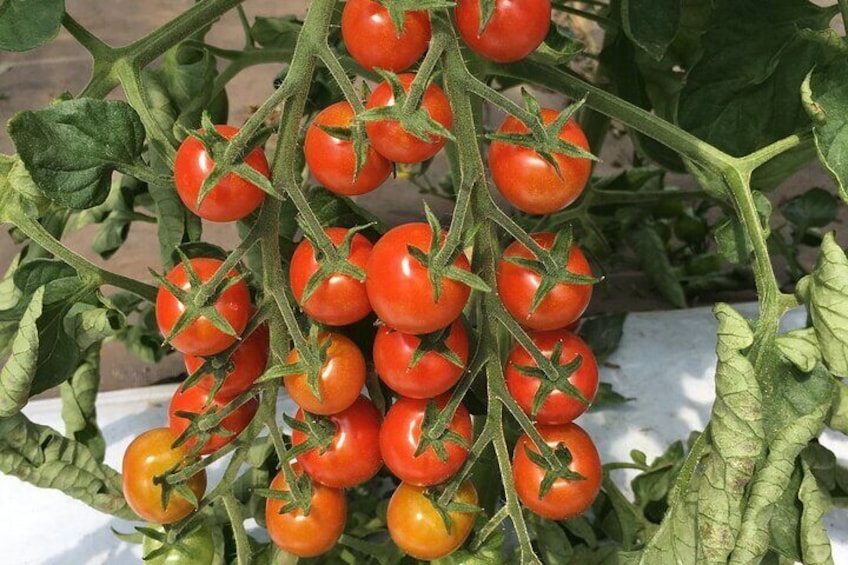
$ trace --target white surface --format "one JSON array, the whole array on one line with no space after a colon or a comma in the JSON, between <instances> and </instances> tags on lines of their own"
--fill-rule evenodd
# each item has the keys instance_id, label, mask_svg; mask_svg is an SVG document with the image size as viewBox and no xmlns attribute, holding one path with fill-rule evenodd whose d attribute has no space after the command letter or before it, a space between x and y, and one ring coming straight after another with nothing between
<instances>
[{"instance_id":1,"label":"white surface","mask_svg":"<svg viewBox=\"0 0 848 565\"><path fill-rule=\"evenodd\" d=\"M716 323L709 308L632 315L626 320L621 346L609 361L618 368L602 367L602 380L612 383L618 393L636 399L623 406L585 415L577 421L594 437L604 462L630 461L630 450L637 449L647 453L649 460L659 455L673 441L686 440L691 430L702 430L708 420L714 395L713 380L715 357ZM135 524L110 518L58 492L35 488L16 479L0 475L0 529L4 564L82 565L135 563L140 561L140 548L116 540L108 526L128 533ZM166 423L166 407L175 385L168 385L102 394L98 400L98 418L108 445L106 462L119 470L123 452L133 437L142 431ZM838 510L828 515L827 522L832 538L835 563L848 563L848 511ZM32 420L62 430L59 400L44 400L30 403L24 411ZM843 463L848 463L848 442L844 436L828 433L822 440ZM804 321L803 312L794 312L784 320L787 327L796 327ZM616 477L629 494L629 474L620 471ZM221 470L220 465L210 471L210 484L215 484ZM753 315L754 309L750 306L739 306L744 315Z\"/></svg>"}]
</instances>

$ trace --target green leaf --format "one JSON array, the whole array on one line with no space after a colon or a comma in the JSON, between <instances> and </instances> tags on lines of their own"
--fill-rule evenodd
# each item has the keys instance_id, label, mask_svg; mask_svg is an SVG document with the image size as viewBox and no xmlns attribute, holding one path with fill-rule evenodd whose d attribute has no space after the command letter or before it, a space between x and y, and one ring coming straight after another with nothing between
<instances>
[{"instance_id":1,"label":"green leaf","mask_svg":"<svg viewBox=\"0 0 848 565\"><path fill-rule=\"evenodd\" d=\"M623 327L627 313L613 313L600 315L585 319L580 325L579 336L587 343L594 354L598 362L603 362L617 349L623 334Z\"/></svg>"},{"instance_id":2,"label":"green leaf","mask_svg":"<svg viewBox=\"0 0 848 565\"><path fill-rule=\"evenodd\" d=\"M134 166L139 162L144 143L145 133L139 117L128 103L114 100L81 99L59 102L45 109L17 113L9 123L8 132L33 180L47 197L63 206L76 209L90 208L104 202L109 193L111 173L116 169Z\"/></svg>"},{"instance_id":3,"label":"green leaf","mask_svg":"<svg viewBox=\"0 0 848 565\"><path fill-rule=\"evenodd\" d=\"M791 476L781 497L775 504L769 527L769 549L794 563L801 561L801 549L799 535L802 507L798 497L798 493L802 479L802 472L799 465L795 465Z\"/></svg>"},{"instance_id":4,"label":"green leaf","mask_svg":"<svg viewBox=\"0 0 848 565\"><path fill-rule=\"evenodd\" d=\"M716 381L716 397L710 417L710 438L713 448L703 464L704 479L701 483L698 508L699 524L699 553L710 563L724 562L732 551L741 524L745 489L752 476L765 444L763 421L761 391L752 365L741 351L753 344L753 336L748 322L727 304L718 304L713 310L719 322L718 335Z\"/></svg>"},{"instance_id":5,"label":"green leaf","mask_svg":"<svg viewBox=\"0 0 848 565\"><path fill-rule=\"evenodd\" d=\"M824 516L831 510L826 494L821 491L816 479L806 462L802 460L803 478L798 493L798 497L803 506L800 528L800 538L803 562L810 565L829 564L833 563L830 539L823 522Z\"/></svg>"},{"instance_id":6,"label":"green leaf","mask_svg":"<svg viewBox=\"0 0 848 565\"><path fill-rule=\"evenodd\" d=\"M636 476L631 482L637 506L651 519L661 518L666 508L666 502L675 480L685 460L685 452L682 442L676 441L669 446L663 454L653 460L647 470ZM645 455L640 453L637 457Z\"/></svg>"},{"instance_id":7,"label":"green leaf","mask_svg":"<svg viewBox=\"0 0 848 565\"><path fill-rule=\"evenodd\" d=\"M283 49L288 48L293 49L296 43L302 28L302 22L292 15L277 18L267 17L257 17L254 24L251 29L251 36L261 47Z\"/></svg>"},{"instance_id":8,"label":"green leaf","mask_svg":"<svg viewBox=\"0 0 848 565\"><path fill-rule=\"evenodd\" d=\"M502 530L497 530L487 538L485 542L482 546L475 550L461 549L455 551L447 556L430 562L431 565L500 565L504 563L504 559L502 550L505 536Z\"/></svg>"},{"instance_id":9,"label":"green leaf","mask_svg":"<svg viewBox=\"0 0 848 565\"><path fill-rule=\"evenodd\" d=\"M788 332L777 337L776 344L782 354L803 372L811 372L818 363L822 361L822 355L818 345L814 328L805 328Z\"/></svg>"},{"instance_id":10,"label":"green leaf","mask_svg":"<svg viewBox=\"0 0 848 565\"><path fill-rule=\"evenodd\" d=\"M664 56L666 50L676 36L680 22L682 9L682 0L622 0L621 7L621 15L624 32L633 42L651 55L654 59L659 60Z\"/></svg>"},{"instance_id":11,"label":"green leaf","mask_svg":"<svg viewBox=\"0 0 848 565\"><path fill-rule=\"evenodd\" d=\"M96 460L102 463L105 453L106 444L97 424L95 402L100 382L100 357L99 348L95 348L85 359L68 381L62 384L60 388L62 403L62 417L65 424L65 432L67 436L87 446Z\"/></svg>"},{"instance_id":12,"label":"green leaf","mask_svg":"<svg viewBox=\"0 0 848 565\"><path fill-rule=\"evenodd\" d=\"M3 0L0 4L0 51L26 51L41 46L53 39L58 34L65 11L65 0L40 0L36 1L18 0Z\"/></svg>"},{"instance_id":13,"label":"green leaf","mask_svg":"<svg viewBox=\"0 0 848 565\"><path fill-rule=\"evenodd\" d=\"M32 218L37 218L43 213L48 203L45 197L34 183L18 156L10 157L0 154L0 222L7 221L14 223L15 215L20 213Z\"/></svg>"},{"instance_id":14,"label":"green leaf","mask_svg":"<svg viewBox=\"0 0 848 565\"><path fill-rule=\"evenodd\" d=\"M836 242L834 234L825 235L817 264L811 276L808 288L809 296L808 309L825 364L833 374L841 378L848 378L848 300L848 261L844 252Z\"/></svg>"},{"instance_id":15,"label":"green leaf","mask_svg":"<svg viewBox=\"0 0 848 565\"><path fill-rule=\"evenodd\" d=\"M843 56L826 66L817 68L808 75L802 89L804 105L814 124L813 130L819 158L836 182L842 199L848 203L848 60Z\"/></svg>"},{"instance_id":16,"label":"green leaf","mask_svg":"<svg viewBox=\"0 0 848 565\"><path fill-rule=\"evenodd\" d=\"M665 298L675 307L682 308L686 307L686 298L681 284L675 274L669 259L667 250L664 243L654 228L648 225L642 225L630 233L630 243L636 254L642 269Z\"/></svg>"},{"instance_id":17,"label":"green leaf","mask_svg":"<svg viewBox=\"0 0 848 565\"><path fill-rule=\"evenodd\" d=\"M831 193L822 188L815 187L808 190L802 194L791 199L780 206L780 210L784 217L802 232L811 227L822 228L836 220L837 200Z\"/></svg>"},{"instance_id":18,"label":"green leaf","mask_svg":"<svg viewBox=\"0 0 848 565\"><path fill-rule=\"evenodd\" d=\"M843 382L836 383L836 390L834 395L832 407L828 423L829 427L848 436L848 386Z\"/></svg>"},{"instance_id":19,"label":"green leaf","mask_svg":"<svg viewBox=\"0 0 848 565\"><path fill-rule=\"evenodd\" d=\"M614 390L611 384L606 382L600 382L597 392L589 409L590 411L595 412L613 406L617 406L628 402L634 400L634 398L625 397Z\"/></svg>"},{"instance_id":20,"label":"green leaf","mask_svg":"<svg viewBox=\"0 0 848 565\"><path fill-rule=\"evenodd\" d=\"M44 286L33 294L20 322L18 330L13 342L10 356L0 372L0 417L8 417L17 413L27 402L36 373L37 364L39 356L39 336L37 321L41 315L43 306Z\"/></svg>"},{"instance_id":21,"label":"green leaf","mask_svg":"<svg viewBox=\"0 0 848 565\"><path fill-rule=\"evenodd\" d=\"M804 39L798 31L805 28L816 30L827 29L832 12L805 1L793 0L772 0L766 5L757 0L724 0L717 2L711 26L702 39L703 54L696 64L689 69L679 101L677 120L682 127L705 141L734 156L742 156L791 134L809 122L798 94L804 78L819 58L822 48Z\"/></svg>"},{"instance_id":22,"label":"green leaf","mask_svg":"<svg viewBox=\"0 0 848 565\"><path fill-rule=\"evenodd\" d=\"M533 522L536 535L536 544L539 549L539 556L544 564L566 564L571 562L574 552L572 545L566 533L560 525L556 522L548 520L538 520Z\"/></svg>"},{"instance_id":23,"label":"green leaf","mask_svg":"<svg viewBox=\"0 0 848 565\"><path fill-rule=\"evenodd\" d=\"M66 438L51 428L33 423L20 413L7 418L0 418L0 472L16 477L37 487L56 489L101 511L123 519L133 520L137 519L123 497L120 474L107 466L100 464L85 445Z\"/></svg>"}]
</instances>

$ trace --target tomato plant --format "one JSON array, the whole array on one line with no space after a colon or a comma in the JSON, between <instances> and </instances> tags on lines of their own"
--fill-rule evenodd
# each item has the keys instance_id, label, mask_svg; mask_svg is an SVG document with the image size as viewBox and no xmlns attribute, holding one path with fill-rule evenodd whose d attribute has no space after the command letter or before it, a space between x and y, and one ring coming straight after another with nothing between
<instances>
[{"instance_id":1,"label":"tomato plant","mask_svg":"<svg viewBox=\"0 0 848 565\"><path fill-rule=\"evenodd\" d=\"M215 396L220 399L225 400L231 399L248 390L265 369L269 356L269 334L267 326L263 325L255 329L234 351L221 368L224 372L221 384ZM184 355L186 370L190 376L203 367L206 359L190 355ZM205 373L194 386L210 390L216 385L216 376L210 373ZM217 361L212 361L214 372L218 367Z\"/></svg>"},{"instance_id":2,"label":"tomato plant","mask_svg":"<svg viewBox=\"0 0 848 565\"><path fill-rule=\"evenodd\" d=\"M404 70L416 62L426 51L431 35L430 17L426 11L413 11L405 13L400 31L392 20L386 7L373 0L352 0L345 3L341 23L342 36L346 47L356 61L365 68L370 70L377 68L396 72Z\"/></svg>"},{"instance_id":3,"label":"tomato plant","mask_svg":"<svg viewBox=\"0 0 848 565\"><path fill-rule=\"evenodd\" d=\"M443 395L433 399L413 399L401 397L390 408L383 421L379 436L380 451L387 468L401 480L412 485L429 486L444 482L455 474L466 460L473 435L470 415L465 407L460 405L449 422L448 433L438 437L432 437L427 434L429 420L448 403L448 396Z\"/></svg>"},{"instance_id":4,"label":"tomato plant","mask_svg":"<svg viewBox=\"0 0 848 565\"><path fill-rule=\"evenodd\" d=\"M311 173L324 187L337 194L350 196L364 194L378 188L388 177L392 170L392 163L369 146L364 161L357 170L357 157L353 141L326 130L330 128L351 128L355 114L353 108L346 102L339 102L324 109L315 117L307 130L304 146L305 157Z\"/></svg>"},{"instance_id":5,"label":"tomato plant","mask_svg":"<svg viewBox=\"0 0 848 565\"><path fill-rule=\"evenodd\" d=\"M440 395L448 390L458 382L465 368L469 354L469 344L467 332L462 321L458 319L447 328L437 333L422 337L397 331L385 326L378 329L374 342L373 359L376 371L382 381L395 392L402 396L419 399L430 398Z\"/></svg>"},{"instance_id":6,"label":"tomato plant","mask_svg":"<svg viewBox=\"0 0 848 565\"><path fill-rule=\"evenodd\" d=\"M424 487L401 483L392 495L387 512L387 520L390 536L400 549L416 559L433 560L449 555L461 546L471 531L476 517L473 512L449 511L445 513L450 521L450 528L445 522L445 518L426 495ZM465 481L458 490L455 498L456 502L476 506L478 499L476 489L470 481Z\"/></svg>"},{"instance_id":7,"label":"tomato plant","mask_svg":"<svg viewBox=\"0 0 848 565\"><path fill-rule=\"evenodd\" d=\"M344 410L325 418L332 429L329 445L320 445L297 456L298 461L308 475L314 480L324 485L335 488L346 488L358 485L372 478L380 469L382 465L379 443L381 416L372 402L361 395L353 404ZM312 437L308 433L295 428L292 433L292 442L295 447L307 441ZM297 420L302 422L307 418L301 409L297 414ZM322 421L314 425L321 426Z\"/></svg>"},{"instance_id":8,"label":"tomato plant","mask_svg":"<svg viewBox=\"0 0 848 565\"><path fill-rule=\"evenodd\" d=\"M164 284L159 289L156 299L156 317L160 332L169 339L169 343L177 350L189 355L204 356L217 354L235 343L247 324L251 308L249 289L243 281L239 280L231 284L212 301L211 307L217 315L222 318L229 330L225 331L208 316L201 314L175 335L170 335L187 310L186 305ZM215 276L222 264L220 260L208 258L197 258L190 261L188 267L183 263L178 264L165 279L181 291L194 293L187 296L194 296L201 290L192 283L192 275L201 283L207 282ZM226 278L235 278L239 274L233 270L226 274Z\"/></svg>"},{"instance_id":9,"label":"tomato plant","mask_svg":"<svg viewBox=\"0 0 848 565\"><path fill-rule=\"evenodd\" d=\"M371 308L364 282L344 273L333 273L319 283L307 300L303 300L307 286L311 278L319 271L320 265L313 246L308 240L303 240L295 250L290 263L289 276L293 295L306 313L318 322L333 326L343 326L359 321L371 312ZM365 270L373 246L362 234L354 234L350 244L350 251L346 259L354 266ZM336 248L342 244L349 231L343 228L328 228L324 231Z\"/></svg>"},{"instance_id":10,"label":"tomato plant","mask_svg":"<svg viewBox=\"0 0 848 565\"><path fill-rule=\"evenodd\" d=\"M222 420L219 425L220 433L212 433L198 450L199 455L207 455L220 449L231 442L248 426L258 410L258 401L254 398L234 408L228 405L230 399L223 399L216 395L210 399L210 391L200 386L194 386L185 390L178 388L173 395L169 408L169 427L175 436L179 436L187 430L193 421L201 416L232 410ZM197 442L196 438L192 437L185 442L185 446L191 451Z\"/></svg>"},{"instance_id":11,"label":"tomato plant","mask_svg":"<svg viewBox=\"0 0 848 565\"><path fill-rule=\"evenodd\" d=\"M266 195L259 187L232 173L227 175L211 188L198 204L205 179L211 174L215 164L203 142L195 137L189 135L182 143L177 151L174 167L174 179L178 194L184 205L194 213L207 220L218 222L230 222L244 218L258 208ZM265 177L271 176L264 150L256 148L244 158L244 162ZM238 132L237 128L218 124L215 129L224 139L230 139Z\"/></svg>"},{"instance_id":12,"label":"tomato plant","mask_svg":"<svg viewBox=\"0 0 848 565\"><path fill-rule=\"evenodd\" d=\"M172 447L177 436L168 428L156 428L147 431L135 438L124 453L122 469L123 477L123 492L127 502L136 514L148 521L159 524L168 524L178 521L195 511L195 504L172 490L163 505L163 486L157 479L167 472L185 464L188 453L186 447ZM186 485L198 500L202 497L206 489L206 471L202 470L188 479Z\"/></svg>"}]
</instances>

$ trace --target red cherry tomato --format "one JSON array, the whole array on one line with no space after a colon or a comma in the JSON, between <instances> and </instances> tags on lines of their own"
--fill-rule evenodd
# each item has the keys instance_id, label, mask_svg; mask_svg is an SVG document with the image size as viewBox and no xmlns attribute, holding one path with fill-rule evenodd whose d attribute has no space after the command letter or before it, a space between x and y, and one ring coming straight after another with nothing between
<instances>
[{"instance_id":1,"label":"red cherry tomato","mask_svg":"<svg viewBox=\"0 0 848 565\"><path fill-rule=\"evenodd\" d=\"M532 416L533 400L541 384L541 379L526 375L520 371L518 367L533 367L537 366L529 352L518 344L509 355L505 372L507 387L522 409L526 413L542 424L564 424L572 421L589 409L587 405L559 390L555 389L548 393L537 414ZM598 388L598 367L594 354L584 341L566 330L530 334L534 343L546 358L550 359L558 343L562 347L558 365L565 365L574 361L578 355L583 359L580 366L567 380L579 390L590 403L594 398Z\"/></svg>"},{"instance_id":2,"label":"red cherry tomato","mask_svg":"<svg viewBox=\"0 0 848 565\"><path fill-rule=\"evenodd\" d=\"M305 304L302 300L308 281L319 268L319 263L315 255L313 245L305 238L295 250L290 263L290 281L294 297L308 315L320 323L333 326L341 326L351 324L362 319L371 312L371 308L364 282L343 274L333 274L322 281ZM357 233L352 240L348 259L352 264L365 270L372 248L371 243L362 235ZM346 228L335 227L324 230L336 247L341 244L348 231Z\"/></svg>"},{"instance_id":3,"label":"red cherry tomato","mask_svg":"<svg viewBox=\"0 0 848 565\"><path fill-rule=\"evenodd\" d=\"M353 108L345 101L333 104L321 111L314 119L307 130L304 147L306 161L313 176L330 191L340 195L348 196L365 194L379 187L388 177L392 170L392 164L371 147L367 148L367 157L357 176L356 169L356 157L353 141L338 138L323 130L318 126L339 127L351 127L355 113Z\"/></svg>"},{"instance_id":4,"label":"red cherry tomato","mask_svg":"<svg viewBox=\"0 0 848 565\"><path fill-rule=\"evenodd\" d=\"M299 557L313 557L329 551L337 542L343 532L346 521L347 504L344 491L324 486L313 482L309 515L304 515L302 508L280 514L285 502L271 498L267 499L265 517L267 530L274 544L281 549ZM270 488L279 491L290 491L284 473L280 472L271 483ZM296 464L293 469L298 476L302 471Z\"/></svg>"},{"instance_id":5,"label":"red cherry tomato","mask_svg":"<svg viewBox=\"0 0 848 565\"><path fill-rule=\"evenodd\" d=\"M539 273L506 260L511 256L526 259L536 259L536 255L520 242L516 241L507 247L498 265L497 276L498 291L505 308L521 325L529 329L542 331L560 329L576 322L585 311L591 299L593 288L592 284L581 284L559 283L549 292L535 310L531 314L531 307L533 299L543 280ZM568 257L553 257L559 265L567 262L566 269L571 273L588 276L593 275L590 265L579 247L575 244L571 248ZM538 233L531 236L536 243L545 250L551 250L556 236L551 233Z\"/></svg>"},{"instance_id":6,"label":"red cherry tomato","mask_svg":"<svg viewBox=\"0 0 848 565\"><path fill-rule=\"evenodd\" d=\"M237 335L228 335L214 326L212 322L202 315L171 339L170 344L180 352L198 356L210 356L221 352L231 346L245 329L252 310L250 295L247 284L242 280L232 285L220 294L214 304L217 311L225 318ZM158 290L156 305L156 316L159 328L163 336L169 335L186 307L163 285ZM206 282L213 277L222 264L221 260L209 258L195 258L190 260L190 266L201 282ZM184 266L181 262L167 275L167 279L179 288L187 291L192 287ZM238 274L236 270L232 270L226 275L233 278Z\"/></svg>"},{"instance_id":7,"label":"red cherry tomato","mask_svg":"<svg viewBox=\"0 0 848 565\"><path fill-rule=\"evenodd\" d=\"M561 154L554 154L560 172L533 149L495 140L489 148L488 158L494 184L511 205L529 214L550 214L567 206L576 200L584 189L591 175L592 163L588 158L571 157ZM575 121L571 120L564 125L558 138L588 151L588 142L581 128ZM500 127L497 133L510 134L529 134L529 129L519 119L509 116ZM545 124L549 125L557 118L557 112L550 109L542 109L542 117Z\"/></svg>"},{"instance_id":8,"label":"red cherry tomato","mask_svg":"<svg viewBox=\"0 0 848 565\"><path fill-rule=\"evenodd\" d=\"M441 282L442 291L438 301L434 300L428 269L409 253L408 246L412 246L426 253L430 250L431 229L427 223L411 223L399 226L384 234L373 248L366 270L366 287L370 303L378 316L389 326L405 333L420 334L433 332L449 325L460 316L470 294L470 289L466 284L444 277ZM461 254L454 260L454 265L465 270L471 270L467 257Z\"/></svg>"},{"instance_id":9,"label":"red cherry tomato","mask_svg":"<svg viewBox=\"0 0 848 565\"><path fill-rule=\"evenodd\" d=\"M254 330L234 351L227 362L230 367L224 378L223 382L216 395L217 398L225 401L233 398L249 389L265 369L269 355L269 333L266 325L261 325ZM196 372L206 362L204 358L189 355L185 355L184 360L187 372L190 375ZM195 388L203 388L210 391L214 384L214 378L213 374L207 374L196 383Z\"/></svg>"},{"instance_id":10,"label":"red cherry tomato","mask_svg":"<svg viewBox=\"0 0 848 565\"><path fill-rule=\"evenodd\" d=\"M297 460L312 479L327 486L335 488L346 488L358 485L374 477L383 465L379 447L379 437L381 421L381 415L372 402L361 395L349 408L327 418L336 428L332 441L323 453L317 447L297 456ZM295 429L292 434L292 441L295 446L302 444L307 440L307 434ZM299 410L296 419L304 422L305 418L303 411Z\"/></svg>"},{"instance_id":11,"label":"red cherry tomato","mask_svg":"<svg viewBox=\"0 0 848 565\"><path fill-rule=\"evenodd\" d=\"M176 154L174 169L174 176L178 195L187 208L202 218L214 222L230 222L244 218L258 208L264 199L265 193L255 185L232 173L226 176L207 194L199 208L197 206L198 197L204 181L213 170L214 164L202 142L196 138L189 136L183 141ZM264 176L270 179L270 170L264 151L257 147L243 161ZM227 139L231 139L240 130L226 125L218 125L214 128Z\"/></svg>"},{"instance_id":12,"label":"red cherry tomato","mask_svg":"<svg viewBox=\"0 0 848 565\"><path fill-rule=\"evenodd\" d=\"M496 0L493 14L482 33L480 33L480 11L479 0L458 0L455 10L456 26L461 36L471 49L487 59L501 63L515 62L528 56L544 41L549 29L551 18L551 7L550 0Z\"/></svg>"},{"instance_id":13,"label":"red cherry tomato","mask_svg":"<svg viewBox=\"0 0 848 565\"><path fill-rule=\"evenodd\" d=\"M449 429L463 437L468 446L463 446L451 441L443 442L447 452L446 461L441 460L432 446L428 446L419 456L415 455L422 437L422 427L428 402L434 402L439 409L444 408L450 397L446 394L433 399L421 399L399 398L389 410L384 420L380 433L380 448L385 463L389 470L402 481L419 486L429 486L441 483L453 476L463 465L468 455L468 449L472 441L473 433L470 415L463 405L459 406L450 423Z\"/></svg>"},{"instance_id":14,"label":"red cherry tomato","mask_svg":"<svg viewBox=\"0 0 848 565\"><path fill-rule=\"evenodd\" d=\"M192 413L199 415L223 410L229 402L216 397L210 401L210 391L199 386L194 386L183 391L179 386L173 395L169 408L169 427L176 437L181 435L191 423L190 419L176 414L180 412ZM237 408L222 420L220 426L227 431L229 435L213 434L199 450L199 455L208 455L218 450L231 442L250 424L258 409L259 403L255 397ZM184 444L190 451L197 442L197 438L193 437Z\"/></svg>"},{"instance_id":15,"label":"red cherry tomato","mask_svg":"<svg viewBox=\"0 0 848 565\"><path fill-rule=\"evenodd\" d=\"M468 335L461 320L455 320L451 326L444 343L447 348L457 355L463 366L457 366L437 351L427 351L411 369L410 364L414 354L421 342L421 338L415 335L403 333L384 326L377 331L373 349L373 358L376 371L384 383L399 395L418 399L435 397L445 392L455 385L460 378L468 361L469 349Z\"/></svg>"},{"instance_id":16,"label":"red cherry tomato","mask_svg":"<svg viewBox=\"0 0 848 565\"><path fill-rule=\"evenodd\" d=\"M175 491L171 492L166 506L162 507L162 486L154 482L155 478L185 463L188 452L184 446L171 447L176 438L169 428L156 428L145 432L133 440L124 454L122 469L123 492L129 506L144 520L159 524L168 524L178 521L192 513L196 509L192 503ZM199 501L206 490L206 472L202 470L193 476L185 483Z\"/></svg>"},{"instance_id":17,"label":"red cherry tomato","mask_svg":"<svg viewBox=\"0 0 848 565\"><path fill-rule=\"evenodd\" d=\"M430 143L408 133L397 120L384 120L366 122L366 131L374 149L389 160L400 163L416 163L424 161L432 157L444 146L446 140L443 136L430 135ZM425 91L421 104L433 120L450 129L453 119L449 102L443 91L436 84L430 84ZM366 105L367 109L392 106L396 103L390 85L384 81L372 93ZM398 76L405 91L408 92L415 74L402 74Z\"/></svg>"},{"instance_id":18,"label":"red cherry tomato","mask_svg":"<svg viewBox=\"0 0 848 565\"><path fill-rule=\"evenodd\" d=\"M572 461L567 468L583 476L583 480L571 480L563 478L557 478L549 492L540 498L540 487L546 471L537 465L527 456L525 446L538 454L538 449L526 434L522 435L517 442L513 457L513 467L516 490L520 500L527 508L543 517L554 520L571 519L583 513L592 503L599 492L602 478L602 468L597 450L591 438L582 428L573 423L557 426L538 426L538 430L547 445L553 448L559 445L565 446L571 454Z\"/></svg>"},{"instance_id":19,"label":"red cherry tomato","mask_svg":"<svg viewBox=\"0 0 848 565\"><path fill-rule=\"evenodd\" d=\"M337 414L352 405L358 397L365 383L366 367L364 356L355 343L345 336L335 333L326 333L319 336L319 342L323 344L328 338L332 341L326 352L326 359L319 373L319 390L321 394L321 401L309 389L307 374L302 373L284 376L285 385L290 396L301 408L314 414L325 415ZM300 355L296 349L290 352L287 358L287 363L292 364L300 361Z\"/></svg>"},{"instance_id":20,"label":"red cherry tomato","mask_svg":"<svg viewBox=\"0 0 848 565\"><path fill-rule=\"evenodd\" d=\"M402 32L399 34L385 7L372 0L347 0L342 14L341 27L342 37L349 52L358 63L369 70L376 68L399 72L414 64L426 52L431 36L431 27L428 11L412 11L405 14Z\"/></svg>"},{"instance_id":21,"label":"red cherry tomato","mask_svg":"<svg viewBox=\"0 0 848 565\"><path fill-rule=\"evenodd\" d=\"M390 499L387 512L387 523L390 536L398 547L413 558L428 561L444 557L452 553L462 545L468 536L476 519L476 513L451 511L447 513L452 524L449 531L444 520L432 503L425 495L425 488L408 484L403 482L396 490ZM476 505L478 501L477 492L471 481L465 480L453 500L459 503Z\"/></svg>"}]
</instances>

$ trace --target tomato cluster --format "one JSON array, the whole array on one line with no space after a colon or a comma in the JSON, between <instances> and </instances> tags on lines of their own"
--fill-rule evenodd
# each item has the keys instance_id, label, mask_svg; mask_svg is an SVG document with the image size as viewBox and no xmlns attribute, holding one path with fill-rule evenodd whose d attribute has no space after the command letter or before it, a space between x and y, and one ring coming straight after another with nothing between
<instances>
[{"instance_id":1,"label":"tomato cluster","mask_svg":"<svg viewBox=\"0 0 848 565\"><path fill-rule=\"evenodd\" d=\"M265 524L275 545L299 557L313 557L334 547L346 526L346 490L370 481L385 467L398 481L386 514L388 534L404 552L418 559L439 559L461 546L476 521L477 494L466 464L474 437L474 421L455 388L468 373L473 328L463 315L471 295L471 264L465 253L446 251L448 237L431 217L429 223L407 223L391 229L372 242L360 231L332 225L319 234L309 229L289 260L288 280L292 297L315 329L308 341L298 340L284 361L283 384L299 410L291 420L291 448L272 482L265 508ZM513 317L534 344L515 344L504 365L505 385L516 409L524 411L539 434L523 435L515 446L513 462L516 491L524 506L543 516L560 520L578 515L592 503L600 485L600 460L590 437L572 421L587 409L598 389L598 367L590 348L572 332L591 300L592 268L569 234L538 233L508 245L496 269L496 291L504 312ZM221 260L202 257L184 260L162 279L155 310L160 329L172 347L184 354L190 381L175 391L169 410L169 426L139 435L124 455L124 491L132 509L149 521L167 525L188 516L196 505L168 485L166 477L225 447L247 428L259 409L254 384L269 360L269 332L265 325L250 322L256 311L249 289L236 268L223 272ZM313 177L331 191L346 198L376 190L391 174L393 163L418 163L432 158L445 145L453 118L449 101L437 83L425 84L413 109L406 103L417 74L401 73L421 58L430 42L431 24L428 11L406 11L400 30L383 2L348 0L342 16L342 35L351 55L362 67L387 71L364 105L363 120L349 102L337 102L317 113L305 129L304 157ZM526 124L509 116L488 151L494 185L514 207L533 214L547 214L567 206L579 196L590 177L591 161L561 153L541 154L535 149L507 141L531 133ZM216 133L200 131L185 140L177 155L175 176L178 195L192 212L210 221L233 221L250 215L262 202L264 190L233 172L210 187L214 161L238 130L216 125ZM481 27L478 0L460 0L455 7L456 29L471 49L494 62L511 62L527 56L542 43L551 22L549 0L497 0L490 21ZM366 356L345 328L371 316L377 319L372 351ZM384 414L363 390L372 367L388 397ZM558 138L586 151L588 143L574 120L563 124ZM262 149L255 149L242 159L241 175L247 165L266 178L271 175ZM204 495L206 478L202 470L184 482L198 500ZM548 126L558 120L554 110L540 110L538 125ZM439 502L446 490L453 493L452 505Z\"/></svg>"}]
</instances>

